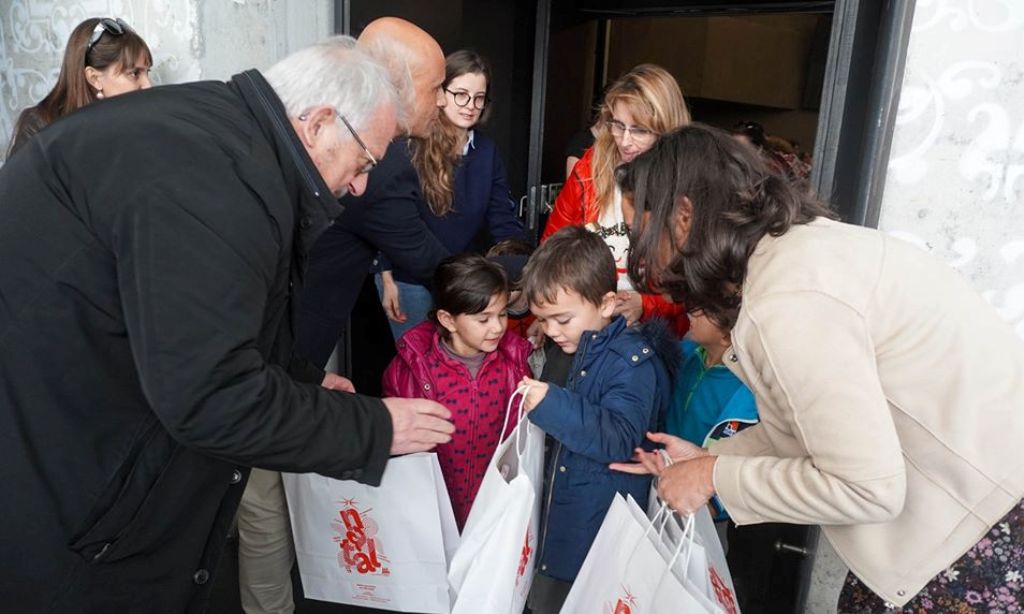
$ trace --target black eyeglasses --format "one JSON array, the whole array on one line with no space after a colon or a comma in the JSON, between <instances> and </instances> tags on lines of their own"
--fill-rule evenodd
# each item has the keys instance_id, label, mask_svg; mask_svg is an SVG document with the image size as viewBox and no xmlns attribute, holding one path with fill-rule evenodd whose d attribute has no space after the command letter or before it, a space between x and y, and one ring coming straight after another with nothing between
<instances>
[{"instance_id":1,"label":"black eyeglasses","mask_svg":"<svg viewBox=\"0 0 1024 614\"><path fill-rule=\"evenodd\" d=\"M104 33L110 34L112 36L120 36L127 32L133 30L126 22L119 18L102 18L94 28L86 47L87 54L91 49L102 37Z\"/></svg>"},{"instance_id":2,"label":"black eyeglasses","mask_svg":"<svg viewBox=\"0 0 1024 614\"><path fill-rule=\"evenodd\" d=\"M353 127L345 117L336 110L334 110L335 115L340 119L349 131L355 141L362 149L365 155L368 159L368 163L361 168L357 173L364 174L371 172L379 162L373 155ZM301 113L297 119L301 121L305 121L309 118L309 113Z\"/></svg>"},{"instance_id":3,"label":"black eyeglasses","mask_svg":"<svg viewBox=\"0 0 1024 614\"><path fill-rule=\"evenodd\" d=\"M465 107L472 101L474 109L482 110L490 100L486 95L480 94L473 96L467 92L463 91L454 91L444 88L447 93L451 94L456 105L460 107Z\"/></svg>"},{"instance_id":4,"label":"black eyeglasses","mask_svg":"<svg viewBox=\"0 0 1024 614\"><path fill-rule=\"evenodd\" d=\"M371 153L368 148L353 127L343 115L336 111L334 111L348 129L354 139L361 148L368 159L368 164L361 168L359 172L361 174L366 174L373 170L378 163L378 161Z\"/></svg>"}]
</instances>

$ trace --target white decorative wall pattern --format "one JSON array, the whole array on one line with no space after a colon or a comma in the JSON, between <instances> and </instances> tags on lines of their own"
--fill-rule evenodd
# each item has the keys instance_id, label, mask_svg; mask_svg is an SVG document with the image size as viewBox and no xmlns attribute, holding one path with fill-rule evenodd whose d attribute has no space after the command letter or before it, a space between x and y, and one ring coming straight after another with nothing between
<instances>
[{"instance_id":1,"label":"white decorative wall pattern","mask_svg":"<svg viewBox=\"0 0 1024 614\"><path fill-rule=\"evenodd\" d=\"M236 72L249 68L265 68L288 53L333 33L333 2L329 0L304 0L300 3L279 0L0 0L0 161L4 155L18 115L23 108L37 103L52 87L58 75L67 39L74 27L84 19L97 16L120 17L129 23L148 43L154 56L152 76L155 84L179 83L201 79L226 79Z\"/></svg>"},{"instance_id":2,"label":"white decorative wall pattern","mask_svg":"<svg viewBox=\"0 0 1024 614\"><path fill-rule=\"evenodd\" d=\"M153 79L155 83L172 83L199 79L201 72L197 52L199 38L197 28L196 0L82 0L75 2L60 0L1 0L0 8L0 136L1 149L5 149L18 115L22 109L38 102L53 86L58 75L67 39L74 27L84 19L95 16L122 17L149 43L154 55Z\"/></svg>"},{"instance_id":3,"label":"white decorative wall pattern","mask_svg":"<svg viewBox=\"0 0 1024 614\"><path fill-rule=\"evenodd\" d=\"M1024 3L1017 0L917 0L879 225L882 229L935 253L969 278L977 288L1024 337L1024 111Z\"/></svg>"}]
</instances>

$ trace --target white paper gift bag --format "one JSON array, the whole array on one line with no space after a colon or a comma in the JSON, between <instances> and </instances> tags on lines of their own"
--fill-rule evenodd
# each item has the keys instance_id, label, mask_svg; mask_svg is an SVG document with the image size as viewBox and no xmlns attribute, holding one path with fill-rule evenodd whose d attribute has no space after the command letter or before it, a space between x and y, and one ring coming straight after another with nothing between
<instances>
[{"instance_id":1,"label":"white paper gift bag","mask_svg":"<svg viewBox=\"0 0 1024 614\"><path fill-rule=\"evenodd\" d=\"M525 398L523 387L510 398L505 421L507 426L515 398L519 395L517 427L495 451L467 519L459 546L451 562L448 576L453 599L452 614L521 614L533 579L536 555L542 483L544 432L524 418L522 404Z\"/></svg>"},{"instance_id":2,"label":"white paper gift bag","mask_svg":"<svg viewBox=\"0 0 1024 614\"><path fill-rule=\"evenodd\" d=\"M397 611L433 614L449 614L450 606L447 579L447 566L458 543L458 531L436 455L432 453L420 453L389 459L380 487L327 478L316 474L282 474L288 502L297 560L305 596L314 599Z\"/></svg>"},{"instance_id":3,"label":"white paper gift bag","mask_svg":"<svg viewBox=\"0 0 1024 614\"><path fill-rule=\"evenodd\" d=\"M638 507L639 516L630 510L626 500L617 494L561 610L563 614L599 612L603 614L637 614L718 613L717 609L709 609L669 570L678 565L685 570L687 549L692 543L692 524L689 538L682 541L666 560L650 538L652 524Z\"/></svg>"},{"instance_id":4,"label":"white paper gift bag","mask_svg":"<svg viewBox=\"0 0 1024 614\"><path fill-rule=\"evenodd\" d=\"M703 579L691 578L697 586L702 587L705 596L714 602L728 614L739 614L739 607L732 578L728 566L726 556L709 510L706 506L702 506L694 515L695 522L694 541L703 548L707 564ZM649 517L653 517L663 505L657 494L656 487L652 485L649 497L647 513ZM674 527L670 525L664 533L667 547L672 548L681 533L678 523Z\"/></svg>"}]
</instances>

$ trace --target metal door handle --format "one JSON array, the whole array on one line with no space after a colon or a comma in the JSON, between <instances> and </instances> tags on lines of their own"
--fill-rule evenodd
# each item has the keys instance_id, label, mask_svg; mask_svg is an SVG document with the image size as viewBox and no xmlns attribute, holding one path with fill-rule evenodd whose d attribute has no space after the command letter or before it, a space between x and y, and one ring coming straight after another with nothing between
<instances>
[{"instance_id":1,"label":"metal door handle","mask_svg":"<svg viewBox=\"0 0 1024 614\"><path fill-rule=\"evenodd\" d=\"M810 551L806 548L785 543L780 539L775 542L775 550L778 552L787 552L797 554L803 557L806 557L810 555Z\"/></svg>"}]
</instances>

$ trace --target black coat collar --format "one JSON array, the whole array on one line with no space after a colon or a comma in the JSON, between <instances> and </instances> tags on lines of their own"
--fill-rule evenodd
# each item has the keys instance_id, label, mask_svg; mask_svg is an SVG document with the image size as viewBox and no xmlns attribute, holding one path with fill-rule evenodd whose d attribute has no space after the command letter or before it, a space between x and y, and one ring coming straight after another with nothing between
<instances>
[{"instance_id":1,"label":"black coat collar","mask_svg":"<svg viewBox=\"0 0 1024 614\"><path fill-rule=\"evenodd\" d=\"M246 104L271 147L276 151L287 190L297 204L296 216L296 234L298 246L303 254L307 253L320 235L344 209L330 191L292 127L281 101L271 87L257 70L248 70L232 77L230 84Z\"/></svg>"}]
</instances>

